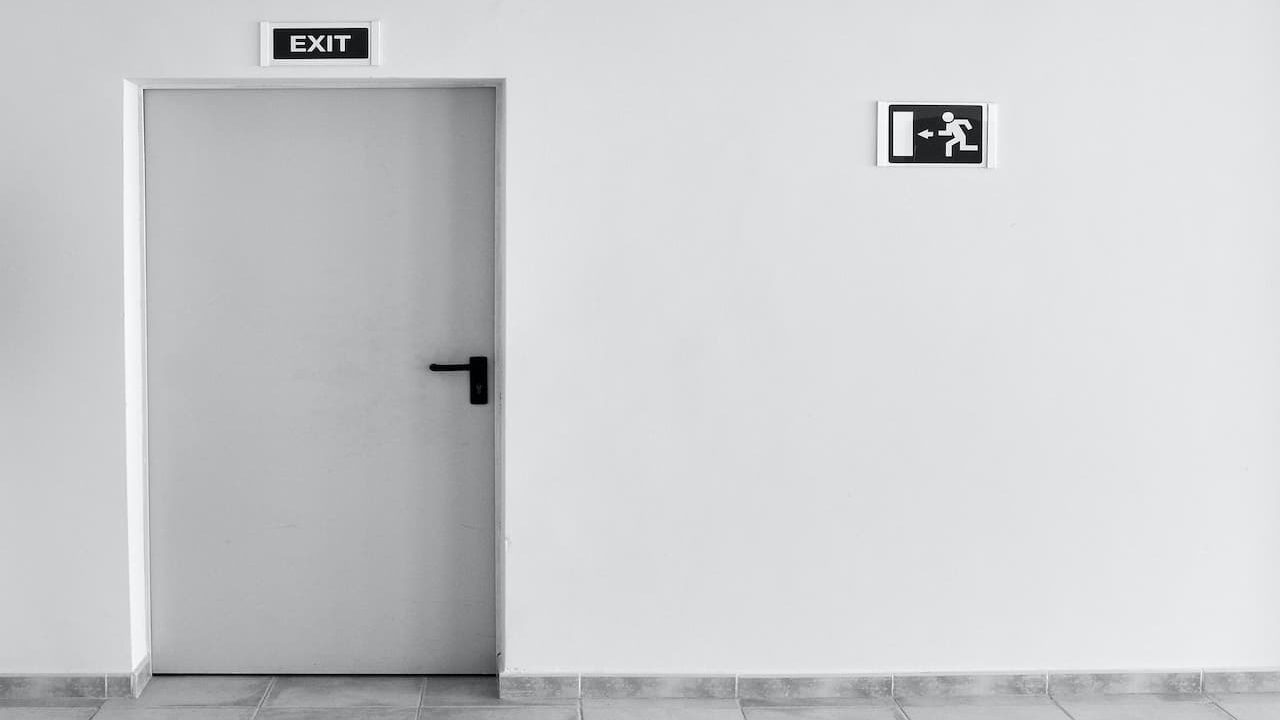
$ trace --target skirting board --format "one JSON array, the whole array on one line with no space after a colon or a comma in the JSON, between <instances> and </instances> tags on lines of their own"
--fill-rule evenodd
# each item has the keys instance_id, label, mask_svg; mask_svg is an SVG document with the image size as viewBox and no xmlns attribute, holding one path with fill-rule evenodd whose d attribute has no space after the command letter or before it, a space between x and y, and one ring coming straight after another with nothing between
<instances>
[{"instance_id":1,"label":"skirting board","mask_svg":"<svg viewBox=\"0 0 1280 720\"><path fill-rule=\"evenodd\" d=\"M666 698L741 699L765 703L802 699L880 699L940 696L996 696L1029 695L1067 696L1109 694L1193 694L1223 692L1280 692L1280 670L1193 670L1189 671L986 673L973 674L939 673L777 676L755 675L660 675L500 674L499 689L501 698L580 699Z\"/></svg>"},{"instance_id":2,"label":"skirting board","mask_svg":"<svg viewBox=\"0 0 1280 720\"><path fill-rule=\"evenodd\" d=\"M151 678L151 664L148 656L130 674L66 674L0 675L0 701L17 700L100 699L139 697Z\"/></svg>"}]
</instances>

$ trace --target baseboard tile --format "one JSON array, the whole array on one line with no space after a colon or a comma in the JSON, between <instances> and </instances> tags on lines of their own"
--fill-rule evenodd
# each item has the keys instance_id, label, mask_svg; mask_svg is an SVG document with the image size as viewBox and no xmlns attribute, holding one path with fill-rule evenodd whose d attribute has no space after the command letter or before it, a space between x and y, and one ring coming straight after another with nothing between
<instances>
[{"instance_id":1,"label":"baseboard tile","mask_svg":"<svg viewBox=\"0 0 1280 720\"><path fill-rule=\"evenodd\" d=\"M63 698L78 699L100 699L106 697L106 676L101 674L91 675L60 675L39 674L35 675L0 675L0 700L39 700Z\"/></svg>"},{"instance_id":2,"label":"baseboard tile","mask_svg":"<svg viewBox=\"0 0 1280 720\"><path fill-rule=\"evenodd\" d=\"M148 656L130 674L110 674L62 675L56 674L0 675L0 701L74 699L105 699L139 697L151 677L151 664Z\"/></svg>"},{"instance_id":3,"label":"baseboard tile","mask_svg":"<svg viewBox=\"0 0 1280 720\"><path fill-rule=\"evenodd\" d=\"M736 693L736 679L734 675L711 676L660 675L656 676L637 675L633 676L606 676L584 675L581 679L581 698L586 699L674 698L693 699L733 699Z\"/></svg>"},{"instance_id":4,"label":"baseboard tile","mask_svg":"<svg viewBox=\"0 0 1280 720\"><path fill-rule=\"evenodd\" d=\"M1054 696L1140 694L1196 694L1202 691L1202 671L1181 671L1177 672L1109 672L1087 673L1049 673L1049 693Z\"/></svg>"},{"instance_id":5,"label":"baseboard tile","mask_svg":"<svg viewBox=\"0 0 1280 720\"><path fill-rule=\"evenodd\" d=\"M131 674L122 674L118 675L109 675L105 676L105 697L109 699L126 698L133 697L132 690L133 679Z\"/></svg>"},{"instance_id":6,"label":"baseboard tile","mask_svg":"<svg viewBox=\"0 0 1280 720\"><path fill-rule=\"evenodd\" d=\"M1216 671L1205 671L1203 679L1203 692L1211 694L1246 693L1280 693L1280 670L1220 670Z\"/></svg>"},{"instance_id":7,"label":"baseboard tile","mask_svg":"<svg viewBox=\"0 0 1280 720\"><path fill-rule=\"evenodd\" d=\"M738 698L746 700L775 701L827 699L887 699L892 696L893 678L889 675L843 675L773 676L738 675Z\"/></svg>"},{"instance_id":8,"label":"baseboard tile","mask_svg":"<svg viewBox=\"0 0 1280 720\"><path fill-rule=\"evenodd\" d=\"M1203 692L1280 692L1280 670L1214 671L1128 672L953 673L915 673L872 675L656 675L500 674L499 689L502 698L579 698L602 699L643 698L734 698L775 703L784 700L875 699L952 696L1058 696L1132 694L1199 694Z\"/></svg>"},{"instance_id":9,"label":"baseboard tile","mask_svg":"<svg viewBox=\"0 0 1280 720\"><path fill-rule=\"evenodd\" d=\"M150 657L148 653L131 674L130 697L136 698L140 697L152 678L152 666Z\"/></svg>"},{"instance_id":10,"label":"baseboard tile","mask_svg":"<svg viewBox=\"0 0 1280 720\"><path fill-rule=\"evenodd\" d=\"M922 673L918 674L902 674L893 676L893 693L895 697L944 697L977 696L1043 695L1048 693L1047 675L1043 673L1010 673L938 674Z\"/></svg>"},{"instance_id":11,"label":"baseboard tile","mask_svg":"<svg viewBox=\"0 0 1280 720\"><path fill-rule=\"evenodd\" d=\"M578 674L532 675L502 673L499 677L499 694L501 698L508 699L532 698L545 699L556 699L579 698L581 694L581 680Z\"/></svg>"}]
</instances>

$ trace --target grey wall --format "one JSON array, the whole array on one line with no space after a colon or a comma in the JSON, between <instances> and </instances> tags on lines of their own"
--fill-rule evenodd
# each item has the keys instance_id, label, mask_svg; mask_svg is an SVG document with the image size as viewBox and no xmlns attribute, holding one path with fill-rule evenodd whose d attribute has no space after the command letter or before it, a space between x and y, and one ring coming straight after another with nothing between
<instances>
[{"instance_id":1,"label":"grey wall","mask_svg":"<svg viewBox=\"0 0 1280 720\"><path fill-rule=\"evenodd\" d=\"M877 2L599 2L138 2L29 2L7 8L9 26L24 30L2 50L10 71L0 130L5 170L0 176L0 443L1 672L124 671L145 652L141 547L127 536L141 521L125 500L122 77L508 77L508 188L507 669L525 671L767 672L1280 665L1280 534L1277 229L1280 6L1268 0ZM874 103L880 99L995 100L1002 107L1001 169L989 172L874 168ZM386 27L386 65L373 70L256 68L257 20L381 17Z\"/></svg>"}]
</instances>

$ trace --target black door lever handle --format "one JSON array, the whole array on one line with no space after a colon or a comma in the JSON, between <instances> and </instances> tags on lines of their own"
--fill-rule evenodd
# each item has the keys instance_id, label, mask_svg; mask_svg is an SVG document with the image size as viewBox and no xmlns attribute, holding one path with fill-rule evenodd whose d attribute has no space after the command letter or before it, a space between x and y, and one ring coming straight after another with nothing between
<instances>
[{"instance_id":1,"label":"black door lever handle","mask_svg":"<svg viewBox=\"0 0 1280 720\"><path fill-rule=\"evenodd\" d=\"M468 363L462 364L443 364L431 363L428 367L431 372L469 372L470 403L474 405L483 405L488 404L488 362L486 356L471 356Z\"/></svg>"}]
</instances>

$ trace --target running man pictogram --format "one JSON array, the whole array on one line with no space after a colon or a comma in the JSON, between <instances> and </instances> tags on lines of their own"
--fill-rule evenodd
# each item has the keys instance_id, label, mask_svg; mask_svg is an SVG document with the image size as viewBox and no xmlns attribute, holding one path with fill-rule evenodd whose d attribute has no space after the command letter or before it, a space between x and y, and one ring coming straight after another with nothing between
<instances>
[{"instance_id":1,"label":"running man pictogram","mask_svg":"<svg viewBox=\"0 0 1280 720\"><path fill-rule=\"evenodd\" d=\"M966 119L956 119L953 112L947 111L942 114L942 119L946 124L945 129L938 131L937 136L948 136L953 138L947 142L945 149L945 157L952 157L954 147L958 144L961 151L979 151L979 146L967 144L966 130L972 130L972 124Z\"/></svg>"}]
</instances>

